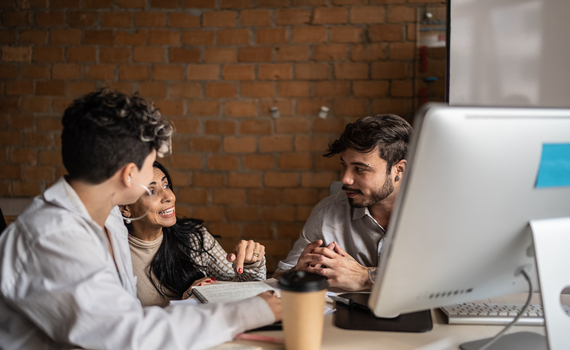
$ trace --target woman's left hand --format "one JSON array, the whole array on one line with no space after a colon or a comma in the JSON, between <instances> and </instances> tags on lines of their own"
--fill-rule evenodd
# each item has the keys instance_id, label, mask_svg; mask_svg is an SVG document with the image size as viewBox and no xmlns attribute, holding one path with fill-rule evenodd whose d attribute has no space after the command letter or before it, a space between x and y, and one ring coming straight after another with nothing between
<instances>
[{"instance_id":1,"label":"woman's left hand","mask_svg":"<svg viewBox=\"0 0 570 350\"><path fill-rule=\"evenodd\" d=\"M251 264L262 260L265 254L265 247L259 243L255 242L252 240L247 241L245 240L241 240L234 249L234 251L227 256L227 260L231 262L235 262L237 271L240 275L243 271L244 264Z\"/></svg>"}]
</instances>

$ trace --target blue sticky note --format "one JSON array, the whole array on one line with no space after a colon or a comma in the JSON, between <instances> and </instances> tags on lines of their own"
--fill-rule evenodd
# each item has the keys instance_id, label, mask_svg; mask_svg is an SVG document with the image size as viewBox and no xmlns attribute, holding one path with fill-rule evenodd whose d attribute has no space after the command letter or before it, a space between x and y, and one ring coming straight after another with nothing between
<instances>
[{"instance_id":1,"label":"blue sticky note","mask_svg":"<svg viewBox=\"0 0 570 350\"><path fill-rule=\"evenodd\" d=\"M557 187L570 186L570 144L543 144L542 153L536 185L536 188L542 188Z\"/></svg>"}]
</instances>

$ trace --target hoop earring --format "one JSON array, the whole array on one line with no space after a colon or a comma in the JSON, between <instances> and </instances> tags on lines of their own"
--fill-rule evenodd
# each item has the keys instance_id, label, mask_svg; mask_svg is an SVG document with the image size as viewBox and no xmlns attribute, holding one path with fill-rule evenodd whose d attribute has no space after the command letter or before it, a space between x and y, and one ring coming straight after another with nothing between
<instances>
[{"instance_id":1,"label":"hoop earring","mask_svg":"<svg viewBox=\"0 0 570 350\"><path fill-rule=\"evenodd\" d=\"M149 196L149 206L143 215L140 216L135 218L130 217L126 217L121 214L122 218L124 219L127 224L129 224L133 221L139 220L143 218L150 212L152 205L152 194L150 190L144 185L136 183L133 183L133 185L137 185L143 187L146 191Z\"/></svg>"}]
</instances>

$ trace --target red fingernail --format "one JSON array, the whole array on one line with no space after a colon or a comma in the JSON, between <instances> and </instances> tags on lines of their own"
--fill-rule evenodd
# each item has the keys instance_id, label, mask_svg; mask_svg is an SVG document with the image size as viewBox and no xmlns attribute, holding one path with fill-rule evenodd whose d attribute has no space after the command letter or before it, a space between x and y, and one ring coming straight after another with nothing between
<instances>
[{"instance_id":1,"label":"red fingernail","mask_svg":"<svg viewBox=\"0 0 570 350\"><path fill-rule=\"evenodd\" d=\"M209 280L207 281L204 282L206 283L211 283L211 281Z\"/></svg>"},{"instance_id":2,"label":"red fingernail","mask_svg":"<svg viewBox=\"0 0 570 350\"><path fill-rule=\"evenodd\" d=\"M243 270L244 269L240 268L238 270L238 274L241 274Z\"/></svg>"},{"instance_id":3,"label":"red fingernail","mask_svg":"<svg viewBox=\"0 0 570 350\"><path fill-rule=\"evenodd\" d=\"M202 286L202 283L201 283L197 286Z\"/></svg>"},{"instance_id":4,"label":"red fingernail","mask_svg":"<svg viewBox=\"0 0 570 350\"><path fill-rule=\"evenodd\" d=\"M210 279L215 282L218 280L214 278Z\"/></svg>"}]
</instances>

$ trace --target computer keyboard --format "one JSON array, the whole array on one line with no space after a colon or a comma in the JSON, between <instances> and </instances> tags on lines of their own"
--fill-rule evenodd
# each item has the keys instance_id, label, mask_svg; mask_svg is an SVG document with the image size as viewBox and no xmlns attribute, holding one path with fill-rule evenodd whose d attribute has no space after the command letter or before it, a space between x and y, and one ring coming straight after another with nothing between
<instances>
[{"instance_id":1,"label":"computer keyboard","mask_svg":"<svg viewBox=\"0 0 570 350\"><path fill-rule=\"evenodd\" d=\"M524 304L508 304L486 303L463 303L440 308L447 317L449 324L489 325L505 325L511 322L523 308ZM541 304L531 304L523 316L518 320L517 325L539 326L544 325L544 318L543 309ZM570 318L570 307L562 305L565 312Z\"/></svg>"}]
</instances>

